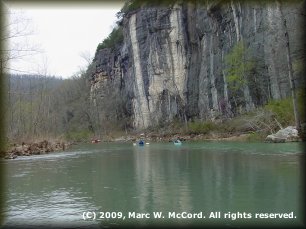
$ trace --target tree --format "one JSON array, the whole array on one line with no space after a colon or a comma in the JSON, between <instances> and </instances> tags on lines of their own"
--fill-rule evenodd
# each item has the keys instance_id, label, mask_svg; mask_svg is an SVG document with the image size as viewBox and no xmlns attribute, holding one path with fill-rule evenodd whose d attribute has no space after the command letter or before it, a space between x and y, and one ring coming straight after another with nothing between
<instances>
[{"instance_id":1,"label":"tree","mask_svg":"<svg viewBox=\"0 0 306 229\"><path fill-rule=\"evenodd\" d=\"M11 11L5 4L1 3L1 32L0 30L1 38L0 63L1 65L1 78L0 83L2 108L7 95L10 104L11 102L11 94L7 94L7 91L11 91L10 88L6 88L7 85L11 85L6 80L8 81L8 72L12 71L19 72L24 72L19 69L15 69L11 67L13 61L18 61L22 59L27 56L36 54L39 50L37 46L30 43L28 41L29 36L33 34L33 32L30 27L30 20L24 16L21 12ZM6 117L6 109L2 112L0 112L3 117L1 117L1 121L4 121ZM1 136L6 136L6 134L1 134ZM5 141L1 139L1 143Z\"/></svg>"},{"instance_id":2,"label":"tree","mask_svg":"<svg viewBox=\"0 0 306 229\"><path fill-rule=\"evenodd\" d=\"M16 11L11 10L2 3L3 8L1 13L5 20L3 20L4 22L1 26L1 41L2 45L1 54L1 63L4 71L7 72L12 70L16 72L23 72L22 70L13 68L9 65L12 65L13 61L19 61L25 58L25 57L37 54L39 51L39 47L35 44L29 42L29 38L34 33L31 27L31 23L30 19L25 16L22 12Z\"/></svg>"},{"instance_id":3,"label":"tree","mask_svg":"<svg viewBox=\"0 0 306 229\"><path fill-rule=\"evenodd\" d=\"M113 49L117 46L122 43L124 38L123 34L123 30L121 26L115 26L112 31L108 36L108 37L104 39L102 43L99 43L96 49L96 55L98 51L102 49L107 48Z\"/></svg>"},{"instance_id":4,"label":"tree","mask_svg":"<svg viewBox=\"0 0 306 229\"><path fill-rule=\"evenodd\" d=\"M254 63L252 59L248 57L248 51L245 47L243 41L238 41L236 44L229 53L225 56L226 70L226 78L229 90L231 91L232 95L235 104L235 108L239 106L239 101L237 101L239 94L247 84L248 82L247 77L251 72L254 67Z\"/></svg>"}]
</instances>

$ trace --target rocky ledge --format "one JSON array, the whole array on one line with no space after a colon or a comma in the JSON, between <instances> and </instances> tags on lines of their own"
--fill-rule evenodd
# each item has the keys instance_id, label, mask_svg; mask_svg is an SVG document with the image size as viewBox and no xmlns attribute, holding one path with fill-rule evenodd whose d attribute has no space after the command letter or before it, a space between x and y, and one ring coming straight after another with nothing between
<instances>
[{"instance_id":1,"label":"rocky ledge","mask_svg":"<svg viewBox=\"0 0 306 229\"><path fill-rule=\"evenodd\" d=\"M285 128L278 131L277 133L273 134L267 136L265 140L267 142L278 143L291 142L295 142L300 141L300 137L299 137L297 129L293 126L289 126Z\"/></svg>"},{"instance_id":2,"label":"rocky ledge","mask_svg":"<svg viewBox=\"0 0 306 229\"><path fill-rule=\"evenodd\" d=\"M4 158L7 159L14 159L18 156L25 156L36 155L45 154L56 151L63 151L67 149L67 147L71 144L59 141L55 142L51 142L46 140L43 140L43 141L31 143L24 143L24 142L20 145L14 144L6 153L5 151Z\"/></svg>"}]
</instances>

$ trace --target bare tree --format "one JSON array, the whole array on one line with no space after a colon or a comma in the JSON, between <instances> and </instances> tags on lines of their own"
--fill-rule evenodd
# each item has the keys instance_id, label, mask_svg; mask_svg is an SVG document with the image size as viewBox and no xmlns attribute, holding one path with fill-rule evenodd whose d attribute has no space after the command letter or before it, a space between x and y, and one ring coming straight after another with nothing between
<instances>
[{"instance_id":1,"label":"bare tree","mask_svg":"<svg viewBox=\"0 0 306 229\"><path fill-rule=\"evenodd\" d=\"M4 72L15 71L13 72L27 73L19 69L15 69L11 66L14 61L18 61L22 60L26 57L34 55L40 52L39 46L29 41L29 38L35 33L31 27L31 20L27 17L20 11L13 11L3 4L2 11L2 15L4 23L2 23L1 28L1 41L2 45L1 50L1 62L2 68Z\"/></svg>"},{"instance_id":2,"label":"bare tree","mask_svg":"<svg viewBox=\"0 0 306 229\"><path fill-rule=\"evenodd\" d=\"M85 68L87 69L90 64L91 64L93 59L92 55L89 50L85 50L87 51L83 51L79 53L79 56L84 60L86 64Z\"/></svg>"}]
</instances>

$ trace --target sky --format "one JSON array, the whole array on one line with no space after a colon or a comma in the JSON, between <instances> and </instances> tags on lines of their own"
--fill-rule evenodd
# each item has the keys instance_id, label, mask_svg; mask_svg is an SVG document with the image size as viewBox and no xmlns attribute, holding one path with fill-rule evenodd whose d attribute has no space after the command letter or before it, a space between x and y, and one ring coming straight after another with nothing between
<instances>
[{"instance_id":1,"label":"sky","mask_svg":"<svg viewBox=\"0 0 306 229\"><path fill-rule=\"evenodd\" d=\"M36 74L38 73L57 76L64 78L68 78L76 74L87 66L86 58L94 56L97 45L105 39L110 33L116 24L116 14L124 4L117 1L113 4L105 4L84 5L51 5L16 4L8 4L8 7L15 16L21 18L27 22L27 35L21 37L14 41L29 46L34 47L35 52L27 56L20 59L14 59L9 63L10 73L31 73Z\"/></svg>"}]
</instances>

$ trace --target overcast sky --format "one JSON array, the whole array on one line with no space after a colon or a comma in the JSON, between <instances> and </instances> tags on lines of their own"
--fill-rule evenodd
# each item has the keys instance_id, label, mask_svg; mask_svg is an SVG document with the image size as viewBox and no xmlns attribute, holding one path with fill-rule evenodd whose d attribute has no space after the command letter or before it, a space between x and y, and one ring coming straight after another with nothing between
<instances>
[{"instance_id":1,"label":"overcast sky","mask_svg":"<svg viewBox=\"0 0 306 229\"><path fill-rule=\"evenodd\" d=\"M53 5L32 5L26 4L22 5L18 4L9 4L8 6L11 11L18 12L19 17L28 18L29 22L28 30L31 31L30 36L26 36L27 42L36 47L39 52L34 55L29 56L20 60L12 60L9 67L16 70L10 72L20 73L24 72L35 73L42 69L47 70L48 75L62 76L64 78L70 77L86 65L86 61L81 57L82 53L88 56L88 52L93 58L97 45L101 42L109 35L116 23L116 14L124 4L115 0L115 4L101 4L95 3L95 5L63 5L59 6Z\"/></svg>"}]
</instances>

